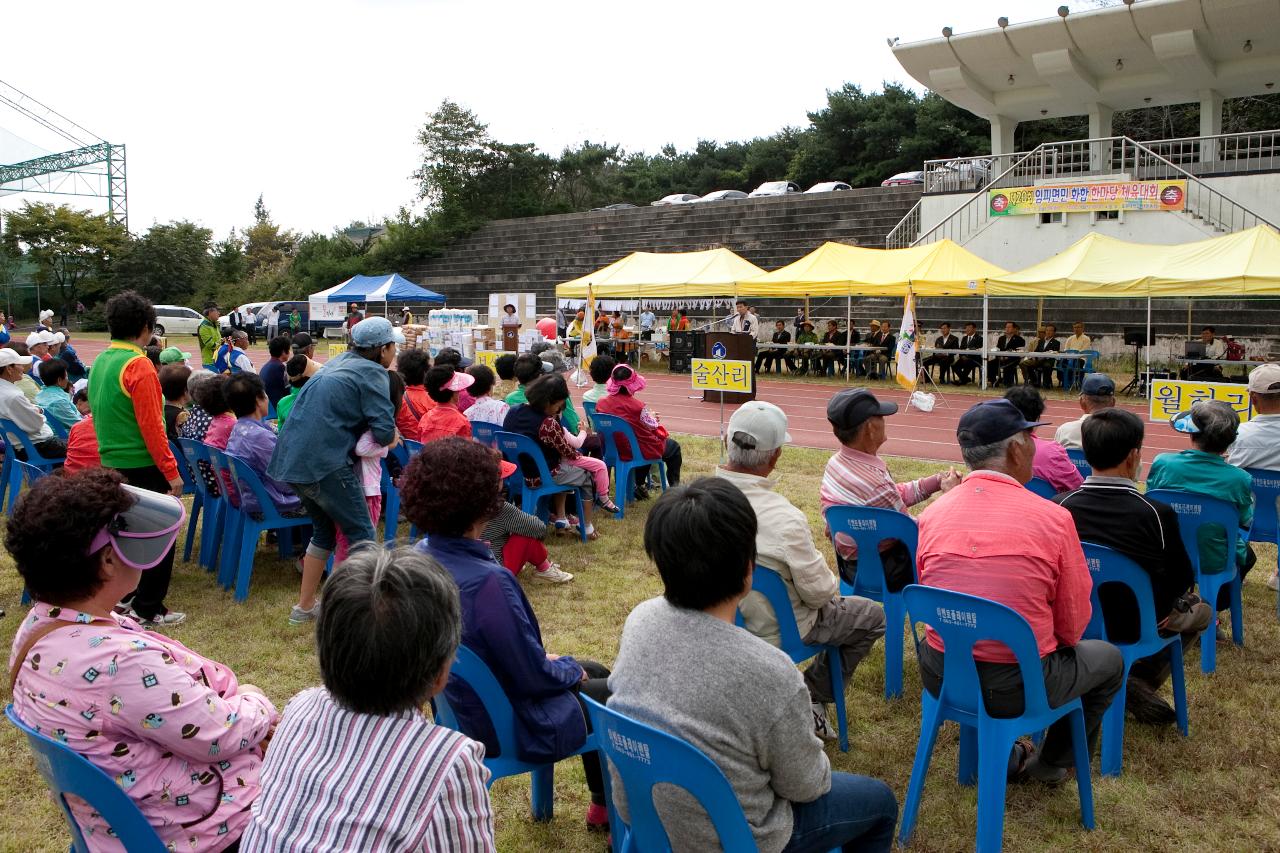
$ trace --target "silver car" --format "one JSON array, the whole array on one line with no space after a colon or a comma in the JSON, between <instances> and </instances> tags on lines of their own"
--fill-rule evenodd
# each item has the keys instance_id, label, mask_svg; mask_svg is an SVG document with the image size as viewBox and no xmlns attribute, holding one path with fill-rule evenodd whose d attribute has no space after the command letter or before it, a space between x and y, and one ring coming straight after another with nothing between
<instances>
[{"instance_id":1,"label":"silver car","mask_svg":"<svg viewBox=\"0 0 1280 853\"><path fill-rule=\"evenodd\" d=\"M666 196L658 200L651 202L651 206L668 206L688 203L699 200L699 195L688 193L679 193Z\"/></svg>"},{"instance_id":2,"label":"silver car","mask_svg":"<svg viewBox=\"0 0 1280 853\"><path fill-rule=\"evenodd\" d=\"M694 203L742 199L748 198L748 194L742 191L736 190L716 190L694 200Z\"/></svg>"},{"instance_id":3,"label":"silver car","mask_svg":"<svg viewBox=\"0 0 1280 853\"><path fill-rule=\"evenodd\" d=\"M761 184L757 189L750 193L750 197L758 197L781 196L801 192L801 188L795 182L787 181L774 181Z\"/></svg>"},{"instance_id":4,"label":"silver car","mask_svg":"<svg viewBox=\"0 0 1280 853\"><path fill-rule=\"evenodd\" d=\"M844 182L836 181L830 181L826 182L821 182L816 184L804 192L807 194L812 194L842 191L847 191L853 189L850 185Z\"/></svg>"}]
</instances>

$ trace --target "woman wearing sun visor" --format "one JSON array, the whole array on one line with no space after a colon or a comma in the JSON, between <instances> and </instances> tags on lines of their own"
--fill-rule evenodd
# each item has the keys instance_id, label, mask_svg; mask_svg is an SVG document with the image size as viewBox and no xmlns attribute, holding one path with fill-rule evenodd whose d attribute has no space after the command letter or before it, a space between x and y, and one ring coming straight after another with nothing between
<instances>
[{"instance_id":1,"label":"woman wearing sun visor","mask_svg":"<svg viewBox=\"0 0 1280 853\"><path fill-rule=\"evenodd\" d=\"M259 688L238 683L234 672L112 610L136 586L144 572L161 563L174 544L186 515L182 504L174 497L127 486L113 470L95 469L68 476L44 477L22 496L8 522L5 543L35 602L14 639L10 668L14 708L23 722L64 743L110 775L133 800L168 847L188 851L221 851L236 843L248 821L251 803L258 796L263 744L279 715ZM91 850L116 851L124 849L98 815L75 801L71 806Z\"/></svg>"}]
</instances>

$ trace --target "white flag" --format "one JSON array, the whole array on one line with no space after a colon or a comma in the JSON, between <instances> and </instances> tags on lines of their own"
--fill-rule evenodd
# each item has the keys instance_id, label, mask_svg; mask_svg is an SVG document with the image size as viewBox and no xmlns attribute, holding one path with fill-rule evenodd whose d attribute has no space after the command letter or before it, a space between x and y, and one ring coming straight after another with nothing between
<instances>
[{"instance_id":1,"label":"white flag","mask_svg":"<svg viewBox=\"0 0 1280 853\"><path fill-rule=\"evenodd\" d=\"M896 378L898 383L910 391L916 388L917 371L916 362L917 344L916 325L914 314L914 295L908 290L904 305L904 312L896 348Z\"/></svg>"},{"instance_id":2,"label":"white flag","mask_svg":"<svg viewBox=\"0 0 1280 853\"><path fill-rule=\"evenodd\" d=\"M588 292L583 329L582 333L581 350L579 361L579 371L585 374L589 369L591 363L597 355L597 346L594 332L595 318L595 303L592 285L588 283Z\"/></svg>"}]
</instances>

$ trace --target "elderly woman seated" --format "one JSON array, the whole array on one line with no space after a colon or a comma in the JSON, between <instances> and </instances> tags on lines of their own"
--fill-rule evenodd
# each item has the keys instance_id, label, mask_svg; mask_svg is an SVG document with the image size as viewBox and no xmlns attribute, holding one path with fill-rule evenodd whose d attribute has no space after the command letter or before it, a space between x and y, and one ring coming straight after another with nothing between
<instances>
[{"instance_id":1,"label":"elderly woman seated","mask_svg":"<svg viewBox=\"0 0 1280 853\"><path fill-rule=\"evenodd\" d=\"M550 763L574 754L585 742L589 724L578 694L584 694L602 703L607 700L609 670L597 663L549 653L544 647L537 618L515 575L494 560L490 547L482 538L487 523L499 510L503 501L500 489L500 458L497 452L473 441L452 437L426 444L406 469L401 488L403 513L429 537L417 546L444 566L459 587L462 617L462 643L482 659L504 690L514 710L518 759L531 762ZM454 678L444 689L464 734L484 743L487 756L497 754L500 746L480 698L465 684ZM599 756L593 751L581 755L592 802L586 815L589 827L604 830L608 824Z\"/></svg>"},{"instance_id":2,"label":"elderly woman seated","mask_svg":"<svg viewBox=\"0 0 1280 853\"><path fill-rule=\"evenodd\" d=\"M136 588L143 572L157 564L173 545L186 514L177 499L124 485L116 472L96 468L71 475L41 479L19 502L7 525L6 545L35 602L13 640L13 706L23 722L64 743L112 777L130 797L170 850L219 851L235 845L250 818L250 807L260 793L259 780L264 742L278 718L274 706L258 688L240 683L226 666L198 655L175 640L147 630L112 610L118 601ZM122 850L99 814L75 800L71 810L93 850Z\"/></svg>"},{"instance_id":3,"label":"elderly woman seated","mask_svg":"<svg viewBox=\"0 0 1280 853\"><path fill-rule=\"evenodd\" d=\"M326 583L316 626L316 648L324 684L296 695L287 706L262 771L262 799L243 838L241 852L293 850L428 850L491 851L495 847L483 747L460 733L435 725L422 709L444 687L460 636L461 618L457 588L437 561L409 547L389 551L366 543L336 569Z\"/></svg>"}]
</instances>

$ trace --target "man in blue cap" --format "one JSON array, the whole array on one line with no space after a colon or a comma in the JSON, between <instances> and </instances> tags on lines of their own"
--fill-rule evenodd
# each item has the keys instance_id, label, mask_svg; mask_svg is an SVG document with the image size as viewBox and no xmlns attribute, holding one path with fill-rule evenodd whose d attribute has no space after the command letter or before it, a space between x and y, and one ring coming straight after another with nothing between
<instances>
[{"instance_id":1,"label":"man in blue cap","mask_svg":"<svg viewBox=\"0 0 1280 853\"><path fill-rule=\"evenodd\" d=\"M956 435L969 473L960 484L937 499L919 517L918 577L921 584L977 596L1008 606L1025 618L1034 634L1041 659L1047 698L1053 707L1077 697L1081 699L1090 749L1096 744L1102 717L1122 684L1123 659L1118 649L1105 641L1080 639L1091 617L1091 580L1072 516L1067 510L1026 490L1036 449L1030 430L1042 424L1027 421L1013 402L999 398L974 405L960 418ZM1024 691L1020 667L1006 646L984 641L975 645L974 655L988 713L1013 717L1023 711ZM1064 781L1073 762L1069 719L1064 718L1050 728L1038 753L1029 740L1016 745L1010 757L1010 777L1026 776L1044 782ZM930 629L919 651L922 683L935 696L942 684L943 654L941 639Z\"/></svg>"},{"instance_id":2,"label":"man in blue cap","mask_svg":"<svg viewBox=\"0 0 1280 853\"><path fill-rule=\"evenodd\" d=\"M381 445L393 447L400 442L389 392L388 370L395 359L397 345L405 343L405 337L385 318L373 317L357 323L351 330L351 350L327 363L324 370L316 373L301 390L289 416L289 430L280 436L266 474L292 487L312 521L313 535L303 561L303 575L298 605L293 606L289 621L296 625L314 620L317 610L316 595L326 562L336 546L336 528L341 528L351 545L374 539L375 533L358 476L354 470L352 453L358 439L367 429Z\"/></svg>"}]
</instances>

